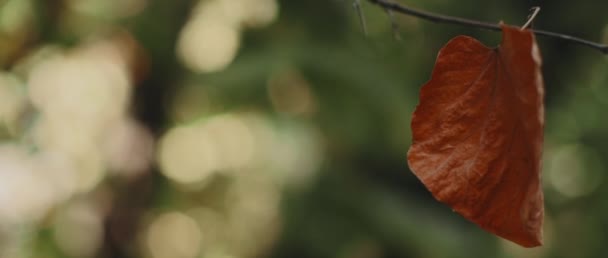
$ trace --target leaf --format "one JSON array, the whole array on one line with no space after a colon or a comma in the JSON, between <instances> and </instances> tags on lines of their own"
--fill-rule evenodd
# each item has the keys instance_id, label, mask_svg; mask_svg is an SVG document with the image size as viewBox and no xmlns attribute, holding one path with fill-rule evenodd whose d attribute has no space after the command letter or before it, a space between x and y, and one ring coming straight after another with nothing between
<instances>
[{"instance_id":1,"label":"leaf","mask_svg":"<svg viewBox=\"0 0 608 258\"><path fill-rule=\"evenodd\" d=\"M544 213L542 188L540 182L544 116L543 98L544 90L542 75L540 71L541 58L532 32L502 24L503 41L498 48L488 48L475 39L464 36L455 37L440 50L430 81L423 86L420 93L420 102L415 111L412 118L413 144L408 153L408 163L414 173L430 191L436 199L450 206L455 211L490 232L526 247L542 246L542 226Z\"/></svg>"}]
</instances>

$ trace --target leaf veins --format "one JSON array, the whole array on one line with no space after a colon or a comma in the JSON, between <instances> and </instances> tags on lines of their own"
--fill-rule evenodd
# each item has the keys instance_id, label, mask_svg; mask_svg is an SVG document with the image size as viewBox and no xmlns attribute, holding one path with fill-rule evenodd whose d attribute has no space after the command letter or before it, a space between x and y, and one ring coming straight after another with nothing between
<instances>
[{"instance_id":1,"label":"leaf veins","mask_svg":"<svg viewBox=\"0 0 608 258\"><path fill-rule=\"evenodd\" d=\"M420 101L412 118L413 144L408 153L408 162L414 173L438 200L445 203L462 215L488 231L526 247L542 245L543 195L540 184L544 118L543 102L544 92L542 76L540 70L541 61L534 37L530 31L503 25L503 40L497 49L488 48L473 38L462 36L454 38L440 50L430 81L421 88Z\"/></svg>"}]
</instances>

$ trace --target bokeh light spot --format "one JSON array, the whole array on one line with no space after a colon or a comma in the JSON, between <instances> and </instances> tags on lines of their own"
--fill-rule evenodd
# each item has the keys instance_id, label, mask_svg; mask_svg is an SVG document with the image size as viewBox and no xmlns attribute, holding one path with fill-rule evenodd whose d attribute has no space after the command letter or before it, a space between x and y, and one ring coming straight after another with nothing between
<instances>
[{"instance_id":1,"label":"bokeh light spot","mask_svg":"<svg viewBox=\"0 0 608 258\"><path fill-rule=\"evenodd\" d=\"M53 237L58 246L67 254L73 257L89 257L93 256L100 246L103 239L103 222L98 211L89 204L79 203L77 202L70 205L56 216L54 224L54 232Z\"/></svg>"},{"instance_id":2,"label":"bokeh light spot","mask_svg":"<svg viewBox=\"0 0 608 258\"><path fill-rule=\"evenodd\" d=\"M196 258L200 251L201 237L201 231L195 220L185 214L177 212L171 212L161 215L152 222L148 229L147 238L147 245L151 253L154 258Z\"/></svg>"},{"instance_id":3,"label":"bokeh light spot","mask_svg":"<svg viewBox=\"0 0 608 258\"><path fill-rule=\"evenodd\" d=\"M158 151L158 157L161 168L164 175L173 180L180 183L195 183L203 180L209 177L216 170L218 162L217 152L206 131L201 126L180 126L170 130L161 138Z\"/></svg>"},{"instance_id":4,"label":"bokeh light spot","mask_svg":"<svg viewBox=\"0 0 608 258\"><path fill-rule=\"evenodd\" d=\"M5 144L0 146L0 187L0 222L17 223L29 222L37 220L44 216L48 210L55 202L54 195L47 182L37 172L34 168L31 157L23 147L17 145Z\"/></svg>"},{"instance_id":5,"label":"bokeh light spot","mask_svg":"<svg viewBox=\"0 0 608 258\"><path fill-rule=\"evenodd\" d=\"M223 115L212 118L204 124L204 130L206 130L210 138L213 141L217 151L219 160L218 165L218 169L226 169L241 168L249 164L253 158L254 146L254 138L248 126L236 115Z\"/></svg>"},{"instance_id":6,"label":"bokeh light spot","mask_svg":"<svg viewBox=\"0 0 608 258\"><path fill-rule=\"evenodd\" d=\"M178 55L185 65L190 69L197 72L216 72L224 69L230 64L236 55L240 42L240 33L234 26L214 19L201 17L202 18L194 19L187 23L181 32L178 44Z\"/></svg>"},{"instance_id":7,"label":"bokeh light spot","mask_svg":"<svg viewBox=\"0 0 608 258\"><path fill-rule=\"evenodd\" d=\"M601 181L602 175L599 171L603 171L603 166L598 155L593 149L581 144L570 144L557 147L547 152L548 160L548 166L546 171L548 180L552 188L561 194L566 197L573 198L583 196L594 192L598 187Z\"/></svg>"},{"instance_id":8,"label":"bokeh light spot","mask_svg":"<svg viewBox=\"0 0 608 258\"><path fill-rule=\"evenodd\" d=\"M117 121L110 126L106 132L105 139L102 145L102 152L104 156L104 161L108 164L108 168L116 174L130 178L141 174L148 170L153 159L154 141L153 137L150 131L139 123L129 118L124 118Z\"/></svg>"},{"instance_id":9,"label":"bokeh light spot","mask_svg":"<svg viewBox=\"0 0 608 258\"><path fill-rule=\"evenodd\" d=\"M87 124L92 122L105 123L123 113L128 101L129 80L128 75L120 66L104 63L102 55L96 56L100 59L86 58L80 58L76 55L53 58L41 63L31 71L28 82L30 98L33 104L45 114L55 114L72 119L85 122ZM91 125L98 127L98 123Z\"/></svg>"}]
</instances>

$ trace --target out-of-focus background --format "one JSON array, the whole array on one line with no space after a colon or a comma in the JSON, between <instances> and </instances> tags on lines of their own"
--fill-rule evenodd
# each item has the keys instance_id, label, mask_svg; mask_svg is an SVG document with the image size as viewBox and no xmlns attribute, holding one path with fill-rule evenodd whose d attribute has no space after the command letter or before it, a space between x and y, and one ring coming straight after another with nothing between
<instances>
[{"instance_id":1,"label":"out-of-focus background","mask_svg":"<svg viewBox=\"0 0 608 258\"><path fill-rule=\"evenodd\" d=\"M546 200L545 247L526 250L485 232L434 200L408 169L405 157L411 138L409 124L420 87L429 77L437 51L452 37L462 34L475 36L490 46L499 43L499 33L423 21L412 17L395 15L400 40L396 40L385 11L362 1L369 35L364 35L350 0L0 0L0 258L51 257L249 258L258 257L294 258L503 257L606 257L608 236L608 58L594 50L555 39L538 38L544 59L547 99L547 120L543 178ZM523 25L531 5L543 7L533 26L608 43L607 1L403 0L404 4L434 12L494 22Z\"/></svg>"}]
</instances>

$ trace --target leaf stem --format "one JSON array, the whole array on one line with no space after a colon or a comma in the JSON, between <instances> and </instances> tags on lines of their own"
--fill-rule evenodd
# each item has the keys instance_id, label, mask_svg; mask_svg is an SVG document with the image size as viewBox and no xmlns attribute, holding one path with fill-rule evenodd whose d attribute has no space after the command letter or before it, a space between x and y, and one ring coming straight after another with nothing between
<instances>
[{"instance_id":1,"label":"leaf stem","mask_svg":"<svg viewBox=\"0 0 608 258\"><path fill-rule=\"evenodd\" d=\"M425 11L419 10L395 3L388 0L367 0L371 3L379 6L385 9L389 9L402 14L416 17L438 23L448 23L479 28L494 31L501 31L500 25L495 23L491 23L473 20L457 17L438 14ZM598 50L604 54L608 54L608 45L603 44L559 33L541 30L531 29L532 32L538 35L556 38L580 44Z\"/></svg>"},{"instance_id":2,"label":"leaf stem","mask_svg":"<svg viewBox=\"0 0 608 258\"><path fill-rule=\"evenodd\" d=\"M528 20L521 28L521 30L524 30L528 28L532 23L535 18L539 12L540 11L540 7L532 7L531 9L532 13L528 16Z\"/></svg>"}]
</instances>

